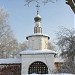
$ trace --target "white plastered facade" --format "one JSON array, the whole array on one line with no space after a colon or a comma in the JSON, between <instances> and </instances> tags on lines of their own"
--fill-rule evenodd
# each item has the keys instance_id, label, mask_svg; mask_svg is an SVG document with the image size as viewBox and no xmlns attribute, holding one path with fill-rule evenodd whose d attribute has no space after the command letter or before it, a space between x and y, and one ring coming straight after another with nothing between
<instances>
[{"instance_id":1,"label":"white plastered facade","mask_svg":"<svg viewBox=\"0 0 75 75\"><path fill-rule=\"evenodd\" d=\"M28 74L29 67L33 62L40 61L44 63L45 63L48 68L48 72L50 75L55 68L54 63L54 59L53 61L54 57L54 54L35 54L31 55L27 54L29 55L22 55L22 75Z\"/></svg>"},{"instance_id":2,"label":"white plastered facade","mask_svg":"<svg viewBox=\"0 0 75 75\"><path fill-rule=\"evenodd\" d=\"M48 50L48 44L49 36L46 35L41 33L42 28L40 29L41 26L41 21L41 17L39 17L38 14L36 18L35 16L35 26L34 28L35 30L34 29L34 34L27 37L26 38L28 41L28 50L25 50L20 53L21 55L22 62L21 75L25 75L28 74L28 71L31 64L37 61L43 62L47 67L48 69L48 74L53 73L51 72L55 69L54 62L54 56L56 53L56 52L52 50ZM38 22L38 24L40 24L40 25L37 25L36 23ZM36 27L38 28L35 29L35 28ZM39 28L38 26L39 26L40 26Z\"/></svg>"}]
</instances>

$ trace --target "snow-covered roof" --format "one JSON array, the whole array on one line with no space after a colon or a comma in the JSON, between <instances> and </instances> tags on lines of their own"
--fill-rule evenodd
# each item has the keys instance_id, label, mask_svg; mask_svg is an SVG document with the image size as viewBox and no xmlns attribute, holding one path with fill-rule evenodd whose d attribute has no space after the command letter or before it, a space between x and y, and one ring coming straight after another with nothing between
<instances>
[{"instance_id":1,"label":"snow-covered roof","mask_svg":"<svg viewBox=\"0 0 75 75\"><path fill-rule=\"evenodd\" d=\"M41 16L39 14L35 17L40 17L41 19Z\"/></svg>"},{"instance_id":2,"label":"snow-covered roof","mask_svg":"<svg viewBox=\"0 0 75 75\"><path fill-rule=\"evenodd\" d=\"M37 33L33 34L25 38L28 40L28 37L37 36L41 36L48 37L49 40L50 38L48 35L40 33Z\"/></svg>"},{"instance_id":3,"label":"snow-covered roof","mask_svg":"<svg viewBox=\"0 0 75 75\"><path fill-rule=\"evenodd\" d=\"M30 54L28 55L35 54L56 54L56 52L52 50L46 50L48 49L44 50L25 50L19 53L23 55L24 54Z\"/></svg>"},{"instance_id":4,"label":"snow-covered roof","mask_svg":"<svg viewBox=\"0 0 75 75\"><path fill-rule=\"evenodd\" d=\"M17 64L15 63L21 63L21 59L19 58L9 58L5 59L0 59L0 64L15 64L13 63Z\"/></svg>"}]
</instances>

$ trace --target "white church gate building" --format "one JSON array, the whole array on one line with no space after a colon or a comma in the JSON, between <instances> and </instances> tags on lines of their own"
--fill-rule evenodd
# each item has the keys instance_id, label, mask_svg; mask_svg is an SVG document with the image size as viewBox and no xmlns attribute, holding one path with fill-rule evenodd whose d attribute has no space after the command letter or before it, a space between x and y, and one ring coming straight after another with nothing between
<instances>
[{"instance_id":1,"label":"white church gate building","mask_svg":"<svg viewBox=\"0 0 75 75\"><path fill-rule=\"evenodd\" d=\"M40 15L38 13L37 15L34 19L35 21L34 34L27 37L26 38L28 41L28 50L25 50L21 52L20 53L22 61L22 64L21 75L30 74L34 74L32 73L39 74L51 74L55 68L54 61L54 56L56 53L56 52L52 50L48 50L48 46L49 40L50 39L49 36L42 33L41 20L42 19Z\"/></svg>"}]
</instances>

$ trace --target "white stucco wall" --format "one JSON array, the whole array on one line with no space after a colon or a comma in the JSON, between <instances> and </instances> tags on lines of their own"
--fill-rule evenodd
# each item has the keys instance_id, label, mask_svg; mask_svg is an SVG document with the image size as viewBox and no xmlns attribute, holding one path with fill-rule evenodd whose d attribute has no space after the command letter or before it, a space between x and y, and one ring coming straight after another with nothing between
<instances>
[{"instance_id":1,"label":"white stucco wall","mask_svg":"<svg viewBox=\"0 0 75 75\"><path fill-rule=\"evenodd\" d=\"M49 48L48 47L48 37L40 36L34 36L32 37L28 37L28 48L32 50L39 50L40 49L41 50Z\"/></svg>"},{"instance_id":2,"label":"white stucco wall","mask_svg":"<svg viewBox=\"0 0 75 75\"><path fill-rule=\"evenodd\" d=\"M31 55L22 55L22 75L28 74L28 71L29 67L33 62L40 61L46 64L48 68L48 73L50 74L53 69L55 69L54 62L54 54L35 54Z\"/></svg>"}]
</instances>

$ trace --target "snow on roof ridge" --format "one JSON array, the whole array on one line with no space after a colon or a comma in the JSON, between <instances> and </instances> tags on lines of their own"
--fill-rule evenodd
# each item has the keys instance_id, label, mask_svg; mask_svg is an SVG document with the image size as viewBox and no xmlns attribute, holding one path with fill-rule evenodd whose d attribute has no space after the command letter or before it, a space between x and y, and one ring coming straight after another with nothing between
<instances>
[{"instance_id":1,"label":"snow on roof ridge","mask_svg":"<svg viewBox=\"0 0 75 75\"><path fill-rule=\"evenodd\" d=\"M41 33L36 33L28 36L36 35L40 35L49 36L49 35Z\"/></svg>"},{"instance_id":2,"label":"snow on roof ridge","mask_svg":"<svg viewBox=\"0 0 75 75\"><path fill-rule=\"evenodd\" d=\"M25 50L19 53L22 54L49 54L47 53L52 54L57 54L55 51L46 49L44 50Z\"/></svg>"},{"instance_id":3,"label":"snow on roof ridge","mask_svg":"<svg viewBox=\"0 0 75 75\"><path fill-rule=\"evenodd\" d=\"M44 36L49 38L47 39L50 39L49 35L48 35L41 33L37 33L30 35L25 38L28 39L28 37L35 36Z\"/></svg>"}]
</instances>

